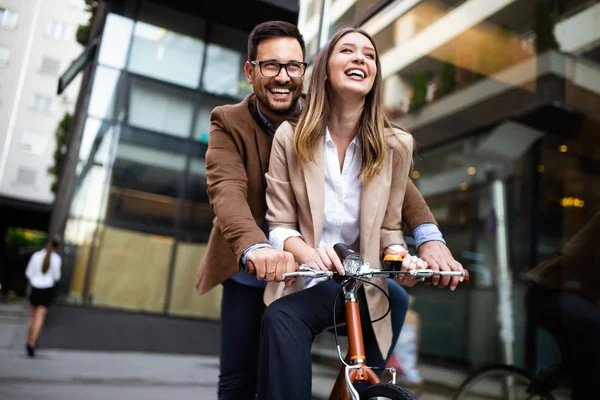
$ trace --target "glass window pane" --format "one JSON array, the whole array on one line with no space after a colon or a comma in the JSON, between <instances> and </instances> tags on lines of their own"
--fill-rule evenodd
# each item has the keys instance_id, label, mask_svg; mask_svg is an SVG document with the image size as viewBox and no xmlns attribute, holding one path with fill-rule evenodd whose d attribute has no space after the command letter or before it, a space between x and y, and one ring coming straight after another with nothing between
<instances>
[{"instance_id":1,"label":"glass window pane","mask_svg":"<svg viewBox=\"0 0 600 400\"><path fill-rule=\"evenodd\" d=\"M138 230L170 234L176 217L180 192L180 184L185 166L185 154L187 153L188 141L156 133L129 128L124 128L121 133L120 140L116 152L116 158L114 162L107 219L112 224Z\"/></svg>"},{"instance_id":2,"label":"glass window pane","mask_svg":"<svg viewBox=\"0 0 600 400\"><path fill-rule=\"evenodd\" d=\"M210 126L210 117L212 112L215 107L230 103L219 98L204 95L200 103L197 118L195 130L194 139L204 143L208 143L209 134Z\"/></svg>"},{"instance_id":3,"label":"glass window pane","mask_svg":"<svg viewBox=\"0 0 600 400\"><path fill-rule=\"evenodd\" d=\"M129 71L142 75L191 88L197 88L199 81L204 45L202 40L172 32L160 27L137 21L134 32L131 55L129 63Z\"/></svg>"},{"instance_id":4,"label":"glass window pane","mask_svg":"<svg viewBox=\"0 0 600 400\"><path fill-rule=\"evenodd\" d=\"M105 27L103 31L101 44L99 54L99 63L108 66L114 67L120 69L124 69L129 48L134 21L130 19L112 13L107 16Z\"/></svg>"},{"instance_id":5,"label":"glass window pane","mask_svg":"<svg viewBox=\"0 0 600 400\"><path fill-rule=\"evenodd\" d=\"M104 119L112 119L115 115L115 107L117 96L117 91L121 75L121 72L115 69L98 66L95 73L88 112L92 116Z\"/></svg>"},{"instance_id":6,"label":"glass window pane","mask_svg":"<svg viewBox=\"0 0 600 400\"><path fill-rule=\"evenodd\" d=\"M198 143L192 149L192 156L189 173L186 183L185 200L183 213L182 228L186 234L199 240L207 240L211 229L214 216L212 209L209 203L207 194L206 171L205 161L206 145Z\"/></svg>"},{"instance_id":7,"label":"glass window pane","mask_svg":"<svg viewBox=\"0 0 600 400\"><path fill-rule=\"evenodd\" d=\"M243 67L247 57L247 34L243 32L219 25L215 25L211 37L213 39L209 45L207 51L206 65L202 81L202 88L206 91L214 94L230 96L241 99L251 92L252 88L247 83Z\"/></svg>"},{"instance_id":8,"label":"glass window pane","mask_svg":"<svg viewBox=\"0 0 600 400\"><path fill-rule=\"evenodd\" d=\"M181 242L178 246L174 270L169 313L173 315L218 319L220 315L222 288L220 284L203 296L198 296L195 287L189 283L194 282L196 271L198 264L203 258L206 248L206 243Z\"/></svg>"},{"instance_id":9,"label":"glass window pane","mask_svg":"<svg viewBox=\"0 0 600 400\"><path fill-rule=\"evenodd\" d=\"M140 79L133 79L131 84L129 123L134 126L180 137L189 137L193 111L191 92L186 91L155 82L152 82Z\"/></svg>"},{"instance_id":10,"label":"glass window pane","mask_svg":"<svg viewBox=\"0 0 600 400\"><path fill-rule=\"evenodd\" d=\"M92 118L88 118L85 125L79 153L79 160L77 168L78 178L77 186L70 207L70 215L91 220L97 220L103 218L105 214L106 199L108 182L110 174L110 159L111 151L114 147L115 133L115 127L103 121Z\"/></svg>"},{"instance_id":11,"label":"glass window pane","mask_svg":"<svg viewBox=\"0 0 600 400\"><path fill-rule=\"evenodd\" d=\"M162 312L164 305L173 240L171 237L153 235L135 231L106 226L99 232L98 241L92 267L90 271L90 298L93 305L133 310L141 310L153 312Z\"/></svg>"},{"instance_id":12,"label":"glass window pane","mask_svg":"<svg viewBox=\"0 0 600 400\"><path fill-rule=\"evenodd\" d=\"M91 221L80 218L68 218L66 225L64 235L65 248L64 251L62 273L63 278L61 280L66 283L69 282L71 286L63 285L59 286L60 296L64 295L69 302L80 303L82 302L89 257L94 235L98 226L97 221Z\"/></svg>"}]
</instances>

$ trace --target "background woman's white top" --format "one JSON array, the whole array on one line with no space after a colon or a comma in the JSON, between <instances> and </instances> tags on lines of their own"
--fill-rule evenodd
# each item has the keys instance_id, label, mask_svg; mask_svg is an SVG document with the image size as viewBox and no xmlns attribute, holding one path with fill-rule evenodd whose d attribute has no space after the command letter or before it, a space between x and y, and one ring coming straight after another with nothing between
<instances>
[{"instance_id":1,"label":"background woman's white top","mask_svg":"<svg viewBox=\"0 0 600 400\"><path fill-rule=\"evenodd\" d=\"M25 274L33 287L39 289L50 288L54 286L56 282L60 280L62 259L57 253L53 252L50 258L50 265L48 271L44 274L42 271L43 262L46 254L46 249L41 250L36 252L31 256Z\"/></svg>"}]
</instances>

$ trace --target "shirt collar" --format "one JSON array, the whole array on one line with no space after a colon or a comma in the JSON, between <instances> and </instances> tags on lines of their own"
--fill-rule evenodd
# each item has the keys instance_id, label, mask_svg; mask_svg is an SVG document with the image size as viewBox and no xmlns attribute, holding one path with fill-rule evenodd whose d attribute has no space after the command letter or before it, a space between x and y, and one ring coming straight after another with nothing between
<instances>
[{"instance_id":1,"label":"shirt collar","mask_svg":"<svg viewBox=\"0 0 600 400\"><path fill-rule=\"evenodd\" d=\"M268 131L268 132L272 137L275 133L276 129L272 123L261 111L259 106L258 99L256 99L256 106L257 112L261 120L266 127ZM298 107L298 112L299 114L302 110L302 102L298 101L299 106Z\"/></svg>"}]
</instances>

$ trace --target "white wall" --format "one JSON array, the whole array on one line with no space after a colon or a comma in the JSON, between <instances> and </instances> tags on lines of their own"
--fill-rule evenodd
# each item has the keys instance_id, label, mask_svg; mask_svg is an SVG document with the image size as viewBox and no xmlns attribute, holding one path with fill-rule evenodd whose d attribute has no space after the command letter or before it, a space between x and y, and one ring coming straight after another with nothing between
<instances>
[{"instance_id":1,"label":"white wall","mask_svg":"<svg viewBox=\"0 0 600 400\"><path fill-rule=\"evenodd\" d=\"M562 51L574 53L578 53L600 45L600 3L592 6L556 24L555 29L555 35L560 45Z\"/></svg>"},{"instance_id":2,"label":"white wall","mask_svg":"<svg viewBox=\"0 0 600 400\"><path fill-rule=\"evenodd\" d=\"M10 65L6 68L0 68L0 98L4 100L0 106L0 157L4 156L0 162L0 195L13 198L48 204L55 198L49 188L53 178L47 173L47 169L54 164L53 156L55 145L54 133L57 125L66 111L73 112L79 89L81 77L76 78L62 96L56 96L58 78L83 49L75 40L77 26L87 21L88 15L83 9L83 0L3 0L2 6L18 12L18 23L14 30L10 31L0 28L0 45L11 48ZM59 61L59 68L56 74L45 74L40 71L44 57ZM47 112L34 109L34 99L36 95L51 99L51 107ZM62 37L55 38L50 35L48 28L50 23L58 23L67 28ZM33 34L29 53L27 50L27 42L33 29ZM27 142L34 142L33 152L25 147Z\"/></svg>"}]
</instances>

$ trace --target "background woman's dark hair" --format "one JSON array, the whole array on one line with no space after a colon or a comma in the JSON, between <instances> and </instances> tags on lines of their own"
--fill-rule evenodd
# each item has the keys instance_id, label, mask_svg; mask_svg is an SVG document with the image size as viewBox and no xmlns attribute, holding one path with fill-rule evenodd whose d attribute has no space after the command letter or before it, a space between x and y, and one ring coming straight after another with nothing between
<instances>
[{"instance_id":1,"label":"background woman's dark hair","mask_svg":"<svg viewBox=\"0 0 600 400\"><path fill-rule=\"evenodd\" d=\"M53 238L53 239L48 241L48 243L46 247L46 253L43 262L42 267L42 271L44 274L48 271L50 267L50 263L52 252L57 249L59 244L59 240L57 238Z\"/></svg>"},{"instance_id":2,"label":"background woman's dark hair","mask_svg":"<svg viewBox=\"0 0 600 400\"><path fill-rule=\"evenodd\" d=\"M255 61L258 45L263 41L274 38L283 38L287 37L294 38L298 41L302 49L303 57L305 57L305 44L303 36L299 31L296 25L283 21L268 21L255 26L251 32L248 39L248 61Z\"/></svg>"}]
</instances>

